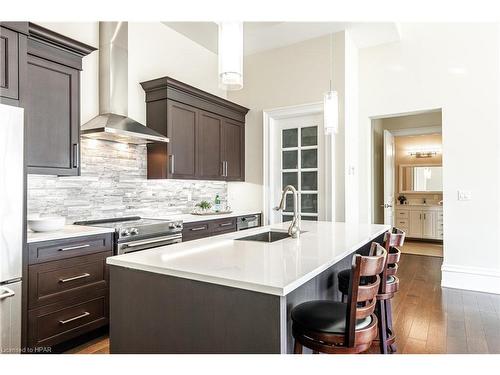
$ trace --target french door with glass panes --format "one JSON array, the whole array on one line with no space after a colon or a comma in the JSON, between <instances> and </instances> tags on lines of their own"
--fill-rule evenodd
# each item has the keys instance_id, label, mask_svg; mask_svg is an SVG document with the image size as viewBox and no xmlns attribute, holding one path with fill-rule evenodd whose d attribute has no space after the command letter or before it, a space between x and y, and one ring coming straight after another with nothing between
<instances>
[{"instance_id":1,"label":"french door with glass panes","mask_svg":"<svg viewBox=\"0 0 500 375\"><path fill-rule=\"evenodd\" d=\"M298 205L301 219L316 221L325 219L322 205L323 193L323 136L320 134L322 115L309 115L277 120L274 146L276 151L274 152L275 178L274 185L279 197L285 186L290 185L294 186L299 192L299 200ZM293 203L293 194L288 193L286 199L286 207L280 218L276 218L275 222L292 220L294 208Z\"/></svg>"}]
</instances>

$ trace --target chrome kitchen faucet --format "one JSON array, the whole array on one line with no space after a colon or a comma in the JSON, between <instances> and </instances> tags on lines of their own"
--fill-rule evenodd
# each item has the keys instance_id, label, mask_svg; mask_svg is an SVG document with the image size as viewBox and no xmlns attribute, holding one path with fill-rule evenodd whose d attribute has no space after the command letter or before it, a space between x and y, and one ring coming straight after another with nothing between
<instances>
[{"instance_id":1,"label":"chrome kitchen faucet","mask_svg":"<svg viewBox=\"0 0 500 375\"><path fill-rule=\"evenodd\" d=\"M300 218L298 210L298 193L296 189L291 185L287 185L283 190L281 200L279 206L273 208L277 211L286 209L286 195L288 191L292 192L294 197L293 201L294 207L294 212L292 221L290 226L288 230L288 234L293 238L298 238L300 235Z\"/></svg>"}]
</instances>

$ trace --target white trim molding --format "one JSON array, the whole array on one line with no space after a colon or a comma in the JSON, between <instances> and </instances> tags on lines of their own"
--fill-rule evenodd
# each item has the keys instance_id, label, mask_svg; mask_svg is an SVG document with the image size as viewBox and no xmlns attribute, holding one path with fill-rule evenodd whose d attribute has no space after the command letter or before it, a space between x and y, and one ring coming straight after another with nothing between
<instances>
[{"instance_id":1,"label":"white trim molding","mask_svg":"<svg viewBox=\"0 0 500 375\"><path fill-rule=\"evenodd\" d=\"M475 267L468 267L453 265L445 265L443 264L441 268L442 272L442 277L441 286L445 287L468 290L491 293L500 294L500 271L494 269Z\"/></svg>"},{"instance_id":2,"label":"white trim molding","mask_svg":"<svg viewBox=\"0 0 500 375\"><path fill-rule=\"evenodd\" d=\"M277 120L294 117L318 114L322 114L323 110L323 102L316 102L299 105L263 110L263 196L263 224L265 225L269 224L270 214L272 208L269 202L271 191L271 183L272 179L270 175L271 171L270 165L271 155L270 148L273 140L272 131L274 128L276 119ZM321 134L324 134L324 130L321 128ZM334 204L331 202L327 202L327 204ZM329 194L324 195L329 196Z\"/></svg>"}]
</instances>

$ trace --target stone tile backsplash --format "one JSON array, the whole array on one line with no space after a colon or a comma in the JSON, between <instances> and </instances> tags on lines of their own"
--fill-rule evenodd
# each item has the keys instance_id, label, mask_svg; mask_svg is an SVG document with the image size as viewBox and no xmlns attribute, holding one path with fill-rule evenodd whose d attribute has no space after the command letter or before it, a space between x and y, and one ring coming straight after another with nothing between
<instances>
[{"instance_id":1,"label":"stone tile backsplash","mask_svg":"<svg viewBox=\"0 0 500 375\"><path fill-rule=\"evenodd\" d=\"M34 175L28 175L28 215L39 214L43 216L58 215L65 216L68 223L80 220L117 217L135 215L146 217L191 212L196 203L202 200L213 201L217 193L225 203L227 197L227 183L222 181L155 180L147 180L147 168L146 145L129 145L112 142L88 139L81 139L81 177L65 177Z\"/></svg>"}]
</instances>

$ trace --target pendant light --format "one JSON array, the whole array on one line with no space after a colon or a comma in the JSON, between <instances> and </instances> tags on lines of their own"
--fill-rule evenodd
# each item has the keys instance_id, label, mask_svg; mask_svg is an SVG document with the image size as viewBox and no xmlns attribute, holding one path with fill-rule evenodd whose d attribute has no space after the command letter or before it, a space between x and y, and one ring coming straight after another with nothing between
<instances>
[{"instance_id":1,"label":"pendant light","mask_svg":"<svg viewBox=\"0 0 500 375\"><path fill-rule=\"evenodd\" d=\"M325 134L338 133L338 129L339 123L338 119L339 115L339 108L338 95L337 91L332 90L332 80L333 58L333 33L330 38L330 84L329 91L324 94L323 102L324 108L323 115L324 113L324 124Z\"/></svg>"},{"instance_id":2,"label":"pendant light","mask_svg":"<svg viewBox=\"0 0 500 375\"><path fill-rule=\"evenodd\" d=\"M239 90L243 88L243 22L220 22L218 25L218 51L219 73L219 87L226 90Z\"/></svg>"}]
</instances>

